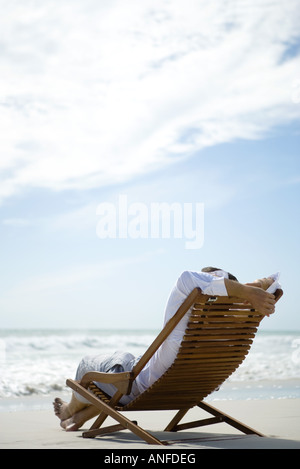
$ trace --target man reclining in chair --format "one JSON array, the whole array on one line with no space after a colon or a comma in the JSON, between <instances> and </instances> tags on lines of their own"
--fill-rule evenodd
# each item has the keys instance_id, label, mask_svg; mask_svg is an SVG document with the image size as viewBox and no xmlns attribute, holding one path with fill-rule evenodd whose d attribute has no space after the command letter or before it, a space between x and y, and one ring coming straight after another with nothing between
<instances>
[{"instance_id":1,"label":"man reclining in chair","mask_svg":"<svg viewBox=\"0 0 300 469\"><path fill-rule=\"evenodd\" d=\"M182 273L171 293L165 311L164 326L195 287L201 288L203 294L218 296L232 296L243 299L262 314L268 316L275 311L275 298L273 293L278 286L278 282L273 277L263 278L252 283L242 284L231 274L220 269L212 267L206 267L200 272L192 272L186 271ZM127 404L159 379L171 365L175 358L188 322L188 314L185 315L137 377L133 384L131 393L122 397L119 403ZM80 395L73 392L71 400L68 404L57 397L53 403L55 415L59 417L61 427L68 431L78 430L86 421L98 415L99 411ZM139 359L129 353L117 352L111 356L101 355L84 357L78 367L75 380L80 380L88 371L94 371L115 373L126 371L131 371ZM95 383L100 389L110 396L115 395L116 389L112 384L100 383Z\"/></svg>"}]
</instances>

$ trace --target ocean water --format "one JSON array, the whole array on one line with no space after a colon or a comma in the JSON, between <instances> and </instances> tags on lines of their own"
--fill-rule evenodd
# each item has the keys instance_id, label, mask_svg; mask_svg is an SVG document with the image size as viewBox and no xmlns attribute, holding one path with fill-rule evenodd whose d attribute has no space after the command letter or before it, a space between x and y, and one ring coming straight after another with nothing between
<instances>
[{"instance_id":1,"label":"ocean water","mask_svg":"<svg viewBox=\"0 0 300 469\"><path fill-rule=\"evenodd\" d=\"M31 396L39 397L57 395L66 391L65 379L74 377L78 363L83 356L104 353L111 353L117 350L127 351L136 356L141 355L156 337L158 330L88 330L84 331L74 330L1 330L0 335L0 410L5 409L5 403L20 398ZM239 368L226 382L219 391L210 396L207 400L238 399L300 398L300 332L271 332L259 331L247 357Z\"/></svg>"}]
</instances>

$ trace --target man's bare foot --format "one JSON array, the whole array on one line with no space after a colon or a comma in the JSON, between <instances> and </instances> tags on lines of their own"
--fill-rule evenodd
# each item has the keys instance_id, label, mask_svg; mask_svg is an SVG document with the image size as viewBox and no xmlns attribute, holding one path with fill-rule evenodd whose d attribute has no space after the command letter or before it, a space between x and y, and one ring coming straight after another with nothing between
<instances>
[{"instance_id":1,"label":"man's bare foot","mask_svg":"<svg viewBox=\"0 0 300 469\"><path fill-rule=\"evenodd\" d=\"M60 419L60 426L67 431L76 431L88 420L98 415L99 415L99 410L93 406L80 403L74 399L74 396L69 404L65 402L59 398L55 398L53 403L55 415Z\"/></svg>"},{"instance_id":2,"label":"man's bare foot","mask_svg":"<svg viewBox=\"0 0 300 469\"><path fill-rule=\"evenodd\" d=\"M68 403L59 398L55 398L54 403L53 401L54 411L55 415L62 421L67 419L71 417L71 414L69 410L68 409Z\"/></svg>"},{"instance_id":3,"label":"man's bare foot","mask_svg":"<svg viewBox=\"0 0 300 469\"><path fill-rule=\"evenodd\" d=\"M56 397L53 403L55 416L56 415L60 420L60 426L67 431L77 431L80 426L80 424L76 422L76 414L72 417L69 408L69 404L61 399Z\"/></svg>"},{"instance_id":4,"label":"man's bare foot","mask_svg":"<svg viewBox=\"0 0 300 469\"><path fill-rule=\"evenodd\" d=\"M73 417L61 421L60 425L64 430L69 431L76 431L82 426L82 422L76 422L76 413Z\"/></svg>"}]
</instances>

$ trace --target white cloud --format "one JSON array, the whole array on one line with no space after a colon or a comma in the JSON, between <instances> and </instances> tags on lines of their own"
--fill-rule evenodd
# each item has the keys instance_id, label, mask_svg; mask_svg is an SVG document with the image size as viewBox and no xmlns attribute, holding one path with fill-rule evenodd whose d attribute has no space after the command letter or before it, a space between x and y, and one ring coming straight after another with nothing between
<instances>
[{"instance_id":1,"label":"white cloud","mask_svg":"<svg viewBox=\"0 0 300 469\"><path fill-rule=\"evenodd\" d=\"M295 57L286 58L286 50L298 40L297 1L230 1L210 2L189 0L185 2L131 1L54 1L18 1L2 4L1 29L3 36L0 69L0 126L1 130L0 165L0 200L10 196L27 187L44 187L56 190L71 188L84 189L123 181L154 168L171 163L173 158L182 156L206 146L239 138L260 138L273 127L300 117L300 107L292 99L294 82L300 77L299 60Z\"/></svg>"}]
</instances>

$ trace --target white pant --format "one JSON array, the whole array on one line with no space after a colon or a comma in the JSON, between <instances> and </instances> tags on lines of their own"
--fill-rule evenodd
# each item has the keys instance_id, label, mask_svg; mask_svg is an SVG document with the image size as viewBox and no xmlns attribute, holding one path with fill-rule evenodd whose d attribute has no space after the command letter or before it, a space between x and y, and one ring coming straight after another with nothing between
<instances>
[{"instance_id":1,"label":"white pant","mask_svg":"<svg viewBox=\"0 0 300 469\"><path fill-rule=\"evenodd\" d=\"M108 364L111 360L111 356L109 355L100 354L95 356L87 356L82 359L78 366L75 379L79 381L86 373L91 371L115 373L121 372L125 371L122 365L115 365L108 369ZM95 382L96 386L104 392L110 396L112 396L116 393L117 389L114 385L107 383L103 383ZM133 389L130 395L124 395L119 402L123 405L125 405L133 400L139 393L134 382L133 384ZM74 392L76 399L83 403L90 404L90 402L85 398L78 393Z\"/></svg>"}]
</instances>

